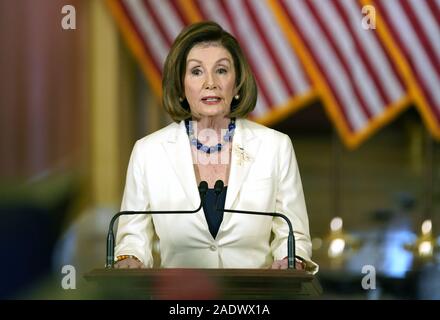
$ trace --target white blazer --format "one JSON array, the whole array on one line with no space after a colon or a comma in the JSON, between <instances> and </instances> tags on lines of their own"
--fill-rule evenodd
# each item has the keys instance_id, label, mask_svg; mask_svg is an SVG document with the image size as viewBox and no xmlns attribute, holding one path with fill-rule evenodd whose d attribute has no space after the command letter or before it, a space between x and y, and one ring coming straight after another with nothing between
<instances>
[{"instance_id":1,"label":"white blazer","mask_svg":"<svg viewBox=\"0 0 440 320\"><path fill-rule=\"evenodd\" d=\"M274 260L282 259L287 256L287 241L288 227L283 219L266 216L257 216L235 213L224 213L224 217L215 240L211 235L202 209L194 214L120 216L118 226L115 255L135 255L148 267L153 267L152 245L154 233L158 236L162 267L217 268L268 268ZM296 255L306 259L308 271L316 272L318 267L311 259L311 244L307 214L300 175L291 141L287 135L245 119L237 119L234 136L229 180L224 208L284 213L289 217L293 225L296 243ZM164 128L137 141L133 149L128 168L125 188L121 210L194 210L199 206L200 201L191 152L184 121L173 123Z\"/></svg>"}]
</instances>

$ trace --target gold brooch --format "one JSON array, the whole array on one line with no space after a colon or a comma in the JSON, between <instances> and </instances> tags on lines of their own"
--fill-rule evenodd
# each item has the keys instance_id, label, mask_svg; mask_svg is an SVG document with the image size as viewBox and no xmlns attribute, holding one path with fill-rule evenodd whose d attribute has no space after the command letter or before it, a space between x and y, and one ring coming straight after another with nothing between
<instances>
[{"instance_id":1,"label":"gold brooch","mask_svg":"<svg viewBox=\"0 0 440 320\"><path fill-rule=\"evenodd\" d=\"M242 146L237 145L234 147L234 151L236 155L237 160L237 164L241 166L245 163L243 162L247 162L251 160L251 158L246 152Z\"/></svg>"}]
</instances>

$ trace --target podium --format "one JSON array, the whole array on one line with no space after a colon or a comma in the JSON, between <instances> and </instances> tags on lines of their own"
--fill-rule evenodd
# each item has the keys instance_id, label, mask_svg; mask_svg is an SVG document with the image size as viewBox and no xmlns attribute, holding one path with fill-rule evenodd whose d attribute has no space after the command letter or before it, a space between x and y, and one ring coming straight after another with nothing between
<instances>
[{"instance_id":1,"label":"podium","mask_svg":"<svg viewBox=\"0 0 440 320\"><path fill-rule=\"evenodd\" d=\"M97 269L85 274L84 278L102 294L102 298L117 299L189 300L244 299L292 299L315 298L322 294L322 289L315 276L302 270L242 269L199 269L171 268L169 269Z\"/></svg>"}]
</instances>

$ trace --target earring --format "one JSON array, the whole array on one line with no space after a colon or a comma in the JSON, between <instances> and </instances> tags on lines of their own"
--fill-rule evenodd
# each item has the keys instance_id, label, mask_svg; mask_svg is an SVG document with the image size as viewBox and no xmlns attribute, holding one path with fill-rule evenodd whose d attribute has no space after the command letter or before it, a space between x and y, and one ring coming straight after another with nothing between
<instances>
[{"instance_id":1,"label":"earring","mask_svg":"<svg viewBox=\"0 0 440 320\"><path fill-rule=\"evenodd\" d=\"M180 97L179 96L179 101L182 102L184 101L184 98Z\"/></svg>"},{"instance_id":2,"label":"earring","mask_svg":"<svg viewBox=\"0 0 440 320\"><path fill-rule=\"evenodd\" d=\"M234 96L234 97L237 101L240 97L238 94Z\"/></svg>"}]
</instances>

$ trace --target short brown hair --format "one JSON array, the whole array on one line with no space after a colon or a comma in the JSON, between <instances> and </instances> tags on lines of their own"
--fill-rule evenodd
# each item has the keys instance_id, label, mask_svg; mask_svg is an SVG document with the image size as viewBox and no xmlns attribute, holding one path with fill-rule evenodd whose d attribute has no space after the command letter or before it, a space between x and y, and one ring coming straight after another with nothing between
<instances>
[{"instance_id":1,"label":"short brown hair","mask_svg":"<svg viewBox=\"0 0 440 320\"><path fill-rule=\"evenodd\" d=\"M182 102L178 99L184 97L184 78L186 67L186 61L189 51L196 45L202 43L218 43L230 53L233 59L236 76L236 88L238 89L239 99L234 99L231 103L231 112L228 117L242 118L246 117L255 107L257 98L257 88L255 80L249 65L236 39L215 22L207 21L193 24L188 26L182 30L175 40L165 61L163 73L162 86L163 91L162 102L165 109L170 115L174 121L178 122L191 117L191 112L188 103L186 99Z\"/></svg>"}]
</instances>

